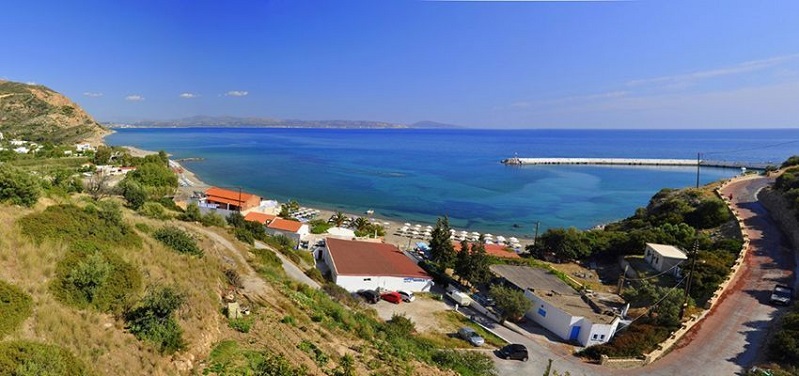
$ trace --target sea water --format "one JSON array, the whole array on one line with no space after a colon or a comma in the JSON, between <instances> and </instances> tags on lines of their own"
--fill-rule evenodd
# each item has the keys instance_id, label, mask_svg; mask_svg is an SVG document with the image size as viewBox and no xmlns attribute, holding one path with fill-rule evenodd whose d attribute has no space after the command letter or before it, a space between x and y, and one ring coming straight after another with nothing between
<instances>
[{"instance_id":1,"label":"sea water","mask_svg":"<svg viewBox=\"0 0 799 376\"><path fill-rule=\"evenodd\" d=\"M703 159L779 164L797 151L799 130L557 130L391 129L160 128L136 129L119 129L105 140L112 145L129 145L150 150L166 150L176 159L197 157L204 160L183 163L208 184L256 193L266 198L282 201L294 199L304 205L355 213L373 209L376 216L406 222L433 223L438 216L447 215L453 227L475 231L530 237L536 222L541 228L566 227L588 228L630 216L662 188L682 188L696 185L697 171L695 167L582 166L505 166L499 160L510 157L667 158L696 159L699 152ZM699 175L701 184L741 174L739 169L700 168Z\"/></svg>"}]
</instances>

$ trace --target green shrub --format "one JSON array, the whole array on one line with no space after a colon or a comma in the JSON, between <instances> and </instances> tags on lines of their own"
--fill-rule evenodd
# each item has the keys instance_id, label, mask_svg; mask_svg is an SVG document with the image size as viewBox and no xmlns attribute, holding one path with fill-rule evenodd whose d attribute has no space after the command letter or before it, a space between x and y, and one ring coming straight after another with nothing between
<instances>
[{"instance_id":1,"label":"green shrub","mask_svg":"<svg viewBox=\"0 0 799 376\"><path fill-rule=\"evenodd\" d=\"M250 245L254 245L255 238L253 236L251 232L244 228L240 227L236 227L233 229L234 235L238 240Z\"/></svg>"},{"instance_id":2,"label":"green shrub","mask_svg":"<svg viewBox=\"0 0 799 376\"><path fill-rule=\"evenodd\" d=\"M0 202L7 202L12 204L30 207L37 202L40 195L40 184L39 180L28 173L22 170L7 164L2 164L0 167Z\"/></svg>"},{"instance_id":3,"label":"green shrub","mask_svg":"<svg viewBox=\"0 0 799 376\"><path fill-rule=\"evenodd\" d=\"M163 354L170 354L185 348L185 343L182 337L182 330L172 316L173 312L185 303L185 296L171 287L156 286L151 288L136 308L126 313L125 318L130 332L139 339L152 343Z\"/></svg>"},{"instance_id":4,"label":"green shrub","mask_svg":"<svg viewBox=\"0 0 799 376\"><path fill-rule=\"evenodd\" d=\"M285 315L281 320L281 323L287 324L292 326L296 326L296 320L293 316L289 315Z\"/></svg>"},{"instance_id":5,"label":"green shrub","mask_svg":"<svg viewBox=\"0 0 799 376\"><path fill-rule=\"evenodd\" d=\"M322 367L326 366L330 359L328 355L327 355L313 343L304 339L297 347L301 350L309 355L315 362L318 366Z\"/></svg>"},{"instance_id":6,"label":"green shrub","mask_svg":"<svg viewBox=\"0 0 799 376\"><path fill-rule=\"evenodd\" d=\"M214 347L208 358L208 367L204 369L203 374L207 375L211 374L220 376L249 375L278 376L303 376L308 374L307 370L305 366L295 367L281 355L274 354L268 351L264 351L252 350L241 348L239 344L234 341L222 341Z\"/></svg>"},{"instance_id":7,"label":"green shrub","mask_svg":"<svg viewBox=\"0 0 799 376\"><path fill-rule=\"evenodd\" d=\"M320 283L325 283L326 281L320 270L315 267L310 267L312 268L308 268L305 272L306 275L315 281L319 282Z\"/></svg>"},{"instance_id":8,"label":"green shrub","mask_svg":"<svg viewBox=\"0 0 799 376\"><path fill-rule=\"evenodd\" d=\"M199 248L196 242L189 233L179 228L172 226L168 226L158 229L153 233L153 237L165 245L180 253L188 254L198 256L203 256L203 250Z\"/></svg>"},{"instance_id":9,"label":"green shrub","mask_svg":"<svg viewBox=\"0 0 799 376\"><path fill-rule=\"evenodd\" d=\"M140 247L141 240L132 228L123 222L119 208L109 201L100 201L100 207L89 205L83 208L73 205L55 205L47 207L43 212L30 214L20 219L19 223L23 233L39 244L46 239L53 240L60 240L70 243L77 241L90 241L100 246L109 248L117 246L136 248Z\"/></svg>"},{"instance_id":10,"label":"green shrub","mask_svg":"<svg viewBox=\"0 0 799 376\"><path fill-rule=\"evenodd\" d=\"M130 306L142 286L141 276L137 269L123 260L116 254L107 250L99 249L95 244L84 242L77 242L70 250L62 260L58 262L51 289L58 300L64 303L81 309L90 307L102 312L120 313L125 309Z\"/></svg>"},{"instance_id":11,"label":"green shrub","mask_svg":"<svg viewBox=\"0 0 799 376\"><path fill-rule=\"evenodd\" d=\"M0 280L0 313L0 339L15 330L32 312L32 300L30 296L15 286Z\"/></svg>"},{"instance_id":12,"label":"green shrub","mask_svg":"<svg viewBox=\"0 0 799 376\"><path fill-rule=\"evenodd\" d=\"M252 318L238 318L229 320L228 325L231 328L242 333L249 333L252 325Z\"/></svg>"},{"instance_id":13,"label":"green shrub","mask_svg":"<svg viewBox=\"0 0 799 376\"><path fill-rule=\"evenodd\" d=\"M164 207L160 204L156 202L146 202L139 208L138 213L141 215L150 218L161 220L166 220L171 218L171 216Z\"/></svg>"},{"instance_id":14,"label":"green shrub","mask_svg":"<svg viewBox=\"0 0 799 376\"><path fill-rule=\"evenodd\" d=\"M195 203L189 203L185 211L177 216L177 219L188 222L197 222L201 220L203 216L199 209L198 205Z\"/></svg>"},{"instance_id":15,"label":"green shrub","mask_svg":"<svg viewBox=\"0 0 799 376\"><path fill-rule=\"evenodd\" d=\"M259 262L265 266L276 267L282 267L282 261L272 250L264 248L252 248L250 251L257 256Z\"/></svg>"},{"instance_id":16,"label":"green shrub","mask_svg":"<svg viewBox=\"0 0 799 376\"><path fill-rule=\"evenodd\" d=\"M151 233L153 230L148 224L141 222L134 224L134 226L135 228L145 233Z\"/></svg>"},{"instance_id":17,"label":"green shrub","mask_svg":"<svg viewBox=\"0 0 799 376\"><path fill-rule=\"evenodd\" d=\"M432 357L432 361L441 368L450 369L463 376L491 376L496 375L493 362L491 358L485 354L477 352L467 351L460 351L445 350L435 352Z\"/></svg>"},{"instance_id":18,"label":"green shrub","mask_svg":"<svg viewBox=\"0 0 799 376\"><path fill-rule=\"evenodd\" d=\"M0 342L0 375L25 376L77 376L90 375L87 368L74 356L66 350L56 346L27 341L11 341L9 342Z\"/></svg>"},{"instance_id":19,"label":"green shrub","mask_svg":"<svg viewBox=\"0 0 799 376\"><path fill-rule=\"evenodd\" d=\"M203 226L212 227L226 227L226 222L223 216L213 212L210 212L204 215L203 215L200 221Z\"/></svg>"}]
</instances>

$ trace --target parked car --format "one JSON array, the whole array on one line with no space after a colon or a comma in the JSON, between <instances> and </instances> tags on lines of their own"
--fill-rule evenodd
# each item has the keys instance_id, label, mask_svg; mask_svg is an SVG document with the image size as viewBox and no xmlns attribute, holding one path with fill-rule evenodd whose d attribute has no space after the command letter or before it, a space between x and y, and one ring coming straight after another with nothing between
<instances>
[{"instance_id":1,"label":"parked car","mask_svg":"<svg viewBox=\"0 0 799 376\"><path fill-rule=\"evenodd\" d=\"M780 304L786 306L790 305L790 303L793 297L794 289L786 285L777 284L774 288L770 300L770 304Z\"/></svg>"},{"instance_id":2,"label":"parked car","mask_svg":"<svg viewBox=\"0 0 799 376\"><path fill-rule=\"evenodd\" d=\"M487 308L494 305L494 301L493 298L483 295L479 293L471 294L471 298L475 301L482 306Z\"/></svg>"},{"instance_id":3,"label":"parked car","mask_svg":"<svg viewBox=\"0 0 799 376\"><path fill-rule=\"evenodd\" d=\"M402 298L400 294L397 292L386 292L381 295L382 299L395 304L399 304L402 302Z\"/></svg>"},{"instance_id":4,"label":"parked car","mask_svg":"<svg viewBox=\"0 0 799 376\"><path fill-rule=\"evenodd\" d=\"M505 359L512 359L526 361L529 359L527 348L521 344L509 344L498 350L497 355Z\"/></svg>"},{"instance_id":5,"label":"parked car","mask_svg":"<svg viewBox=\"0 0 799 376\"><path fill-rule=\"evenodd\" d=\"M399 293L401 297L404 302L411 302L415 300L415 297L413 293L409 291L403 290L398 290L397 292Z\"/></svg>"},{"instance_id":6,"label":"parked car","mask_svg":"<svg viewBox=\"0 0 799 376\"><path fill-rule=\"evenodd\" d=\"M474 346L481 346L486 342L483 338L476 333L474 329L467 327L463 327L458 330L458 336L463 339L469 342Z\"/></svg>"},{"instance_id":7,"label":"parked car","mask_svg":"<svg viewBox=\"0 0 799 376\"><path fill-rule=\"evenodd\" d=\"M372 304L376 304L381 299L380 294L373 290L361 290L357 293L362 297L363 297L366 302Z\"/></svg>"}]
</instances>

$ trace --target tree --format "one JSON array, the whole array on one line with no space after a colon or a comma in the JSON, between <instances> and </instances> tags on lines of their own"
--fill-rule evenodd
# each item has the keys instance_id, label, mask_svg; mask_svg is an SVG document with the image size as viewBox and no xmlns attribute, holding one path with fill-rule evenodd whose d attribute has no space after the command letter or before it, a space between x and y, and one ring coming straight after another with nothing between
<instances>
[{"instance_id":1,"label":"tree","mask_svg":"<svg viewBox=\"0 0 799 376\"><path fill-rule=\"evenodd\" d=\"M503 321L508 319L513 320L518 320L530 309L532 302L524 296L523 292L519 290L498 285L495 285L491 287L489 292L495 302L495 306L500 310L500 317Z\"/></svg>"},{"instance_id":2,"label":"tree","mask_svg":"<svg viewBox=\"0 0 799 376\"><path fill-rule=\"evenodd\" d=\"M182 330L171 315L186 302L186 296L171 287L155 286L149 289L146 295L136 308L126 313L125 318L131 333L138 338L152 342L156 345L161 353L173 353L185 347L185 343L182 337Z\"/></svg>"},{"instance_id":3,"label":"tree","mask_svg":"<svg viewBox=\"0 0 799 376\"><path fill-rule=\"evenodd\" d=\"M456 254L453 245L450 239L450 227L448 221L448 217L444 216L437 219L436 225L431 234L430 247L431 257L432 261L437 262L442 269L449 268L455 266Z\"/></svg>"},{"instance_id":4,"label":"tree","mask_svg":"<svg viewBox=\"0 0 799 376\"><path fill-rule=\"evenodd\" d=\"M94 153L93 163L97 165L103 165L108 163L111 157L113 152L111 148L107 146L99 145Z\"/></svg>"},{"instance_id":5,"label":"tree","mask_svg":"<svg viewBox=\"0 0 799 376\"><path fill-rule=\"evenodd\" d=\"M581 232L572 226L568 229L559 228L547 230L539 239L544 248L554 253L559 258L569 260L581 259L590 255L591 250Z\"/></svg>"},{"instance_id":6,"label":"tree","mask_svg":"<svg viewBox=\"0 0 799 376\"><path fill-rule=\"evenodd\" d=\"M109 196L112 192L109 182L111 177L108 175L96 172L86 181L86 192L96 201L98 201L105 197Z\"/></svg>"},{"instance_id":7,"label":"tree","mask_svg":"<svg viewBox=\"0 0 799 376\"><path fill-rule=\"evenodd\" d=\"M489 267L490 261L486 252L484 244L482 240L471 244L465 241L461 241L461 250L457 253L454 265L455 273L462 278L474 285L485 283L490 279L491 275Z\"/></svg>"},{"instance_id":8,"label":"tree","mask_svg":"<svg viewBox=\"0 0 799 376\"><path fill-rule=\"evenodd\" d=\"M356 229L354 230L360 231L362 232L367 230L370 224L370 223L366 218L362 217L358 217L353 221L352 226Z\"/></svg>"},{"instance_id":9,"label":"tree","mask_svg":"<svg viewBox=\"0 0 799 376\"><path fill-rule=\"evenodd\" d=\"M281 204L281 210L278 216L282 218L289 218L291 217L291 213L294 213L298 211L300 206L298 202L294 200L290 200L286 203Z\"/></svg>"},{"instance_id":10,"label":"tree","mask_svg":"<svg viewBox=\"0 0 799 376\"><path fill-rule=\"evenodd\" d=\"M30 207L37 203L40 194L40 186L38 180L26 172L7 164L4 164L0 166L0 201Z\"/></svg>"},{"instance_id":11,"label":"tree","mask_svg":"<svg viewBox=\"0 0 799 376\"><path fill-rule=\"evenodd\" d=\"M177 219L188 222L196 222L201 221L203 216L199 209L198 205L195 203L189 203L185 211L177 216Z\"/></svg>"},{"instance_id":12,"label":"tree","mask_svg":"<svg viewBox=\"0 0 799 376\"><path fill-rule=\"evenodd\" d=\"M337 227L341 227L343 224L347 219L346 215L344 215L341 211L337 211L334 215L331 216L330 221Z\"/></svg>"},{"instance_id":13,"label":"tree","mask_svg":"<svg viewBox=\"0 0 799 376\"><path fill-rule=\"evenodd\" d=\"M120 184L120 188L125 199L129 207L135 210L139 209L143 206L147 199L148 195L147 191L138 183L134 181L125 180Z\"/></svg>"}]
</instances>

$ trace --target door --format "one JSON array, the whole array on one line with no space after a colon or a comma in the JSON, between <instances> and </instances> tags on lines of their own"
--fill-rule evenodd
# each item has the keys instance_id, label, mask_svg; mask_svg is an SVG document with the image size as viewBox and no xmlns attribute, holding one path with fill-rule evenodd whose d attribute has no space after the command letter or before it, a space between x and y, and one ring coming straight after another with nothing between
<instances>
[{"instance_id":1,"label":"door","mask_svg":"<svg viewBox=\"0 0 799 376\"><path fill-rule=\"evenodd\" d=\"M572 326L571 332L569 338L569 340L577 340L579 336L580 330L580 326L574 326L573 328Z\"/></svg>"}]
</instances>

